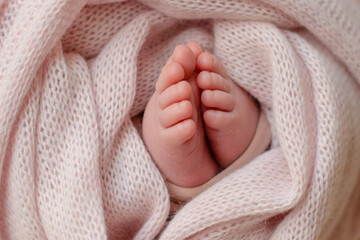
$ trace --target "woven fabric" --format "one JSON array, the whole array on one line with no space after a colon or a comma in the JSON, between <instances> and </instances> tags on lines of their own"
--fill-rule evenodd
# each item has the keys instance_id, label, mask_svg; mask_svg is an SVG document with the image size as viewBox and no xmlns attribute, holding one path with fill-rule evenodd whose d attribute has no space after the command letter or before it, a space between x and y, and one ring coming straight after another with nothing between
<instances>
[{"instance_id":1,"label":"woven fabric","mask_svg":"<svg viewBox=\"0 0 360 240\"><path fill-rule=\"evenodd\" d=\"M301 0L297 1L253 0L144 0L140 1L88 0L4 0L0 4L0 239L9 239L271 239L359 239L360 209L360 47L360 2L353 0ZM163 179L152 160L134 124L133 117L141 113L154 90L154 86L161 69L177 44L185 43L190 40L196 40L220 59L228 70L229 77L258 99L271 125L272 135L271 149L225 178L186 204L171 220L167 221L170 205L169 196Z\"/></svg>"}]
</instances>

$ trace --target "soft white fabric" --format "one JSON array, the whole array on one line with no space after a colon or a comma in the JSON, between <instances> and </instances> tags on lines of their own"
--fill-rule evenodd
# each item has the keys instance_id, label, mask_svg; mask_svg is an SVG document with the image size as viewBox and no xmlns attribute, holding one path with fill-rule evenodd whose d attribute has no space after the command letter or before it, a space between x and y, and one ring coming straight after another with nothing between
<instances>
[{"instance_id":1,"label":"soft white fabric","mask_svg":"<svg viewBox=\"0 0 360 240\"><path fill-rule=\"evenodd\" d=\"M293 239L359 239L360 211L360 126L360 3L354 0L280 0L227 0L145 0L141 1L61 0L0 0L0 239L155 239ZM184 206L170 222L166 222L169 211L169 198L163 179L151 159L131 119L142 111L153 91L155 82L163 65L176 45L193 39L198 41L205 48L215 53L227 68L230 77L259 100L271 124L273 137L271 149L213 186Z\"/></svg>"}]
</instances>

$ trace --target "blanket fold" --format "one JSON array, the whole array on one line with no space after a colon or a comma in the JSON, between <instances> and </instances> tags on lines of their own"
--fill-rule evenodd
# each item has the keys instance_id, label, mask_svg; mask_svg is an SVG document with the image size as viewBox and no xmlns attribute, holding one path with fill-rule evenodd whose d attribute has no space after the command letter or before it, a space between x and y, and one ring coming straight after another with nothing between
<instances>
[{"instance_id":1,"label":"blanket fold","mask_svg":"<svg viewBox=\"0 0 360 240\"><path fill-rule=\"evenodd\" d=\"M360 196L358 188L360 177L360 3L354 0L330 1L217 0L213 1L183 0L100 1L40 0L26 1L4 0L0 5L0 239L322 239L356 239L360 237ZM206 190L182 207L173 218L169 220L170 198L164 180L152 160L133 121L144 109L152 93L161 69L177 44L185 43L190 40L195 40L218 57L227 69L229 77L258 100L271 126L272 138L271 148Z\"/></svg>"}]
</instances>

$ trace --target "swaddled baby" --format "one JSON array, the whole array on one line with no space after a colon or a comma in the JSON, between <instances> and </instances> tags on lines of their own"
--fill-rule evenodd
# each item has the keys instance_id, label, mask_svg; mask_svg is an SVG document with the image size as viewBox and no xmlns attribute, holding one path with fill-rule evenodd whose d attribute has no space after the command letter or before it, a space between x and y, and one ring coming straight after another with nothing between
<instances>
[{"instance_id":1,"label":"swaddled baby","mask_svg":"<svg viewBox=\"0 0 360 240\"><path fill-rule=\"evenodd\" d=\"M230 165L247 151L254 151L254 146L249 150L249 145L254 141L254 137L258 127L260 112L259 107L255 100L243 89L230 80L223 65L213 54L203 50L196 41L191 41L184 45L178 45L162 70L156 84L156 89L146 107L143 120L143 135L144 141L155 163L167 181L177 186L188 188L196 187L204 184ZM258 137L256 141L261 143L261 152L269 145L269 137L262 139ZM258 154L259 149L255 147Z\"/></svg>"}]
</instances>

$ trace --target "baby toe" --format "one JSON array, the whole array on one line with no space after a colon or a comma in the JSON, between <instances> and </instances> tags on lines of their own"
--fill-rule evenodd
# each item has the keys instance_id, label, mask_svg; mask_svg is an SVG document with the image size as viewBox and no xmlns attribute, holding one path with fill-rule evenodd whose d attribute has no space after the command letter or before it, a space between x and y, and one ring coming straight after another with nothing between
<instances>
[{"instance_id":1,"label":"baby toe","mask_svg":"<svg viewBox=\"0 0 360 240\"><path fill-rule=\"evenodd\" d=\"M230 94L222 91L216 90L206 90L202 92L201 97L201 103L207 108L211 108L216 109L221 111L225 111L229 112L234 110L235 106L235 98Z\"/></svg>"},{"instance_id":2,"label":"baby toe","mask_svg":"<svg viewBox=\"0 0 360 240\"><path fill-rule=\"evenodd\" d=\"M189 100L185 100L180 102L172 104L163 110L160 110L159 116L159 120L160 124L163 128L168 128L184 120L192 117L193 110L191 102Z\"/></svg>"},{"instance_id":3,"label":"baby toe","mask_svg":"<svg viewBox=\"0 0 360 240\"><path fill-rule=\"evenodd\" d=\"M196 132L196 125L193 119L187 119L181 122L163 130L163 136L167 139L168 143L180 145L181 144L183 144L193 138Z\"/></svg>"},{"instance_id":4,"label":"baby toe","mask_svg":"<svg viewBox=\"0 0 360 240\"><path fill-rule=\"evenodd\" d=\"M192 91L190 84L186 81L181 81L177 83L173 85L172 85L166 89L159 95L158 102L160 109L164 109L170 105L174 103L184 101L182 100L190 99L190 98Z\"/></svg>"},{"instance_id":5,"label":"baby toe","mask_svg":"<svg viewBox=\"0 0 360 240\"><path fill-rule=\"evenodd\" d=\"M200 89L205 90L209 89L210 90L220 90L225 92L230 93L231 89L230 85L228 80L224 78L220 75L213 72L204 71L200 72L197 78L197 85L198 85Z\"/></svg>"},{"instance_id":6,"label":"baby toe","mask_svg":"<svg viewBox=\"0 0 360 240\"><path fill-rule=\"evenodd\" d=\"M196 60L195 56L193 52L188 46L184 45L178 45L175 49L173 55L172 54L172 59L173 61L178 63L183 67L185 75L185 78L188 78L193 74L196 67Z\"/></svg>"},{"instance_id":7,"label":"baby toe","mask_svg":"<svg viewBox=\"0 0 360 240\"><path fill-rule=\"evenodd\" d=\"M185 75L183 67L178 63L173 61L168 64L164 66L155 86L156 92L160 94L166 89L172 85L184 79L184 75Z\"/></svg>"},{"instance_id":8,"label":"baby toe","mask_svg":"<svg viewBox=\"0 0 360 240\"><path fill-rule=\"evenodd\" d=\"M191 49L196 59L203 51L203 50L198 42L194 40L189 41L186 45L187 46Z\"/></svg>"},{"instance_id":9,"label":"baby toe","mask_svg":"<svg viewBox=\"0 0 360 240\"><path fill-rule=\"evenodd\" d=\"M214 129L222 129L223 127L228 125L232 118L232 112L225 112L212 109L207 109L203 114L203 119L206 126L206 127Z\"/></svg>"},{"instance_id":10,"label":"baby toe","mask_svg":"<svg viewBox=\"0 0 360 240\"><path fill-rule=\"evenodd\" d=\"M225 78L227 78L227 72L225 68L221 63L219 59L212 54L206 51L204 51L198 56L197 61L197 68L198 66L199 70L204 71L214 72L219 74Z\"/></svg>"}]
</instances>

